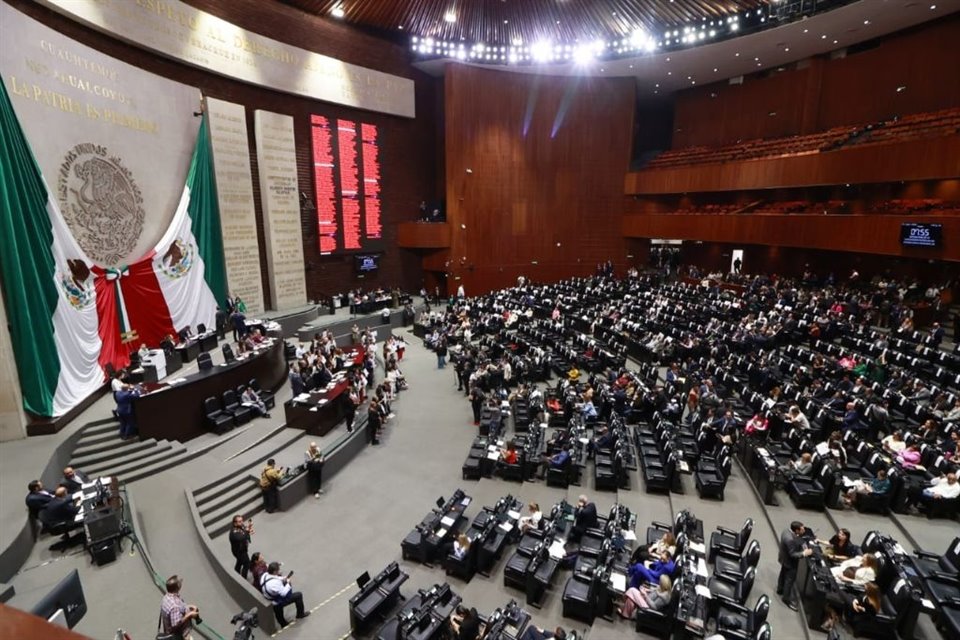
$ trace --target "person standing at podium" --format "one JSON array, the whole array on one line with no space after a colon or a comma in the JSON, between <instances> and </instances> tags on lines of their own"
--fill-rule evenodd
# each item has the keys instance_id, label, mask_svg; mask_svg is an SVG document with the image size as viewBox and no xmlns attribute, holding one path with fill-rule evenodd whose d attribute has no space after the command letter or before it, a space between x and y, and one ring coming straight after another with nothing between
<instances>
[{"instance_id":1,"label":"person standing at podium","mask_svg":"<svg viewBox=\"0 0 960 640\"><path fill-rule=\"evenodd\" d=\"M134 386L127 384L123 384L113 395L117 405L116 413L120 421L120 428L119 432L120 438L124 440L136 436L137 432L133 408L132 404L135 398L140 397L140 391Z\"/></svg>"}]
</instances>

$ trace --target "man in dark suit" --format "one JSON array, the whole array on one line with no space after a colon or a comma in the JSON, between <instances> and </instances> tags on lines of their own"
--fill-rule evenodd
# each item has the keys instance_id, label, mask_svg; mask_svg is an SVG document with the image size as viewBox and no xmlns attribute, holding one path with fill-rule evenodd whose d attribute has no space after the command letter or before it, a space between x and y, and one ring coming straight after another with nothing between
<instances>
[{"instance_id":1,"label":"man in dark suit","mask_svg":"<svg viewBox=\"0 0 960 640\"><path fill-rule=\"evenodd\" d=\"M575 513L574 525L571 530L568 540L571 542L578 542L584 533L589 529L598 527L598 519L596 505L588 500L585 495L580 495L578 501Z\"/></svg>"},{"instance_id":2,"label":"man in dark suit","mask_svg":"<svg viewBox=\"0 0 960 640\"><path fill-rule=\"evenodd\" d=\"M57 488L54 496L39 513L39 518L44 525L48 529L63 523L72 524L76 516L79 512L79 508L74 501L69 495L65 487L61 486Z\"/></svg>"},{"instance_id":3,"label":"man in dark suit","mask_svg":"<svg viewBox=\"0 0 960 640\"><path fill-rule=\"evenodd\" d=\"M67 493L71 495L81 490L83 484L90 481L82 471L73 469L71 466L64 469L63 478L60 482L60 486L66 488Z\"/></svg>"},{"instance_id":4,"label":"man in dark suit","mask_svg":"<svg viewBox=\"0 0 960 640\"><path fill-rule=\"evenodd\" d=\"M806 547L803 538L806 532L805 526L797 521L793 521L788 530L783 531L780 537L778 558L781 568L778 578L777 594L782 595L784 604L794 611L798 609L794 597L794 589L798 565L800 558L812 555L812 550Z\"/></svg>"},{"instance_id":5,"label":"man in dark suit","mask_svg":"<svg viewBox=\"0 0 960 640\"><path fill-rule=\"evenodd\" d=\"M291 385L291 389L294 397L298 396L304 392L305 386L304 381L299 371L296 362L290 365L290 370L288 377Z\"/></svg>"},{"instance_id":6,"label":"man in dark suit","mask_svg":"<svg viewBox=\"0 0 960 640\"><path fill-rule=\"evenodd\" d=\"M25 499L25 502L32 520L38 518L39 514L54 497L51 493L45 490L40 480L33 480L28 485L29 492Z\"/></svg>"},{"instance_id":7,"label":"man in dark suit","mask_svg":"<svg viewBox=\"0 0 960 640\"><path fill-rule=\"evenodd\" d=\"M313 388L324 388L332 379L332 374L327 367L324 363L313 376Z\"/></svg>"}]
</instances>

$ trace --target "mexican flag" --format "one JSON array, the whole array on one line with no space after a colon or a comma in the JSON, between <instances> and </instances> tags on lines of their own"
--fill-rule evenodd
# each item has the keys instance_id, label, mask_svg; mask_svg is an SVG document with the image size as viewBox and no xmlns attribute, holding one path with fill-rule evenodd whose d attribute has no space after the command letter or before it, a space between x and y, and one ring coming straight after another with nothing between
<instances>
[{"instance_id":1,"label":"mexican flag","mask_svg":"<svg viewBox=\"0 0 960 640\"><path fill-rule=\"evenodd\" d=\"M14 111L5 85L0 95L0 277L25 409L33 415L56 417L66 413L103 384L108 363L118 370L129 363L129 352L145 344L155 348L165 336L201 323L213 328L217 301L226 298L226 280L211 151L206 120L202 121L183 193L170 225L154 248L132 265L96 266L76 242L39 168Z\"/></svg>"}]
</instances>

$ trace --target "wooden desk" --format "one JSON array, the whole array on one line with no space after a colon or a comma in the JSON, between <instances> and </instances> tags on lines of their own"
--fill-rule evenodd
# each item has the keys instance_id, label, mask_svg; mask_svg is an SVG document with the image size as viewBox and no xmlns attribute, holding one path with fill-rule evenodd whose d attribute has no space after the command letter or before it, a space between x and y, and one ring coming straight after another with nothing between
<instances>
[{"instance_id":1,"label":"wooden desk","mask_svg":"<svg viewBox=\"0 0 960 640\"><path fill-rule=\"evenodd\" d=\"M309 400L302 402L294 402L292 398L284 403L284 408L286 427L291 428L301 429L312 435L323 436L333 429L345 416L343 394L349 391L349 381L345 377L329 390L311 392Z\"/></svg>"},{"instance_id":2,"label":"wooden desk","mask_svg":"<svg viewBox=\"0 0 960 640\"><path fill-rule=\"evenodd\" d=\"M216 397L219 401L223 392L255 379L262 389L274 391L286 380L286 366L283 341L277 340L271 345L251 356L224 366L219 366L187 376L184 381L174 385L164 383L143 385L149 393L133 400L134 417L141 437L172 440L184 442L203 434L207 429L202 405L205 397Z\"/></svg>"}]
</instances>

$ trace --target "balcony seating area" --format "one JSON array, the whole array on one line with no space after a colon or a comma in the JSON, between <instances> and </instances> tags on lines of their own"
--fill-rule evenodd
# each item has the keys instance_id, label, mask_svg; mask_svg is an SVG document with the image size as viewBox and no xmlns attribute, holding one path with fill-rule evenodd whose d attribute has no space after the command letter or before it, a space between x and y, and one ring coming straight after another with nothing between
<instances>
[{"instance_id":1,"label":"balcony seating area","mask_svg":"<svg viewBox=\"0 0 960 640\"><path fill-rule=\"evenodd\" d=\"M766 159L826 152L848 147L890 143L955 135L960 131L960 107L941 111L908 115L879 122L853 126L847 125L833 128L822 132L778 138L741 141L734 144L712 147L699 146L665 151L648 163L644 169L659 169L696 164L728 162L762 158Z\"/></svg>"}]
</instances>

